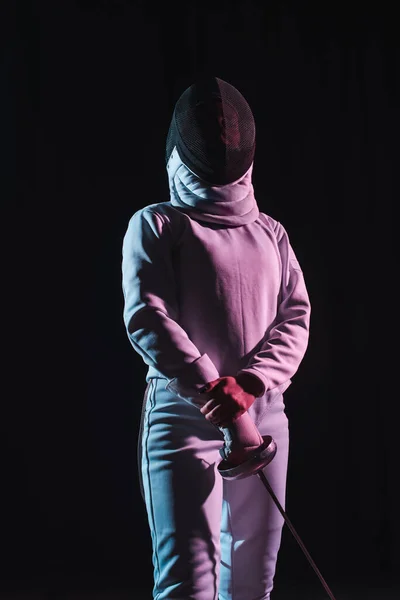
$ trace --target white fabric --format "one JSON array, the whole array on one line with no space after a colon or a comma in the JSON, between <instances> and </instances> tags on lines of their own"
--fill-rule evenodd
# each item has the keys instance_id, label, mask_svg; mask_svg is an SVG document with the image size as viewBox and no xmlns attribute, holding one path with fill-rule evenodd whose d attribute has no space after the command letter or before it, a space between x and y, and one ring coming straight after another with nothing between
<instances>
[{"instance_id":1,"label":"white fabric","mask_svg":"<svg viewBox=\"0 0 400 600\"><path fill-rule=\"evenodd\" d=\"M256 220L259 215L258 205L255 199L252 178L253 164L239 180L224 186L214 186L205 182L195 175L181 160L175 147L167 164L170 192L171 205L182 210L192 218L199 219L206 222L232 226L238 226L250 223Z\"/></svg>"},{"instance_id":2,"label":"white fabric","mask_svg":"<svg viewBox=\"0 0 400 600\"><path fill-rule=\"evenodd\" d=\"M154 582L153 599L161 600L268 600L272 589L284 520L271 497L257 476L231 481L224 480L216 469L220 461L219 451L223 442L218 430L204 419L201 413L193 406L167 390L164 378L154 378L149 382L146 394L142 431L139 440L142 482L153 548ZM288 421L284 409L283 396L279 395L258 424L261 435L271 435L277 445L277 453L264 471L282 507L285 508L285 491L289 444Z\"/></svg>"}]
</instances>

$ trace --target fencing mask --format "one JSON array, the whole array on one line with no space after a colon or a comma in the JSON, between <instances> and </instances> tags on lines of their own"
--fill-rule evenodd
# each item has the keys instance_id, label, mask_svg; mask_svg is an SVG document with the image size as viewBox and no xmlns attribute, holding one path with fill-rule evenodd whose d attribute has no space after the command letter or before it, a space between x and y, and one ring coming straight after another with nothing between
<instances>
[{"instance_id":1,"label":"fencing mask","mask_svg":"<svg viewBox=\"0 0 400 600\"><path fill-rule=\"evenodd\" d=\"M166 164L175 145L182 161L192 172L205 181L213 185L225 185L236 181L246 173L254 160L255 146L255 124L252 112L246 100L234 86L216 77L202 77L182 93L175 106L166 141Z\"/></svg>"}]
</instances>

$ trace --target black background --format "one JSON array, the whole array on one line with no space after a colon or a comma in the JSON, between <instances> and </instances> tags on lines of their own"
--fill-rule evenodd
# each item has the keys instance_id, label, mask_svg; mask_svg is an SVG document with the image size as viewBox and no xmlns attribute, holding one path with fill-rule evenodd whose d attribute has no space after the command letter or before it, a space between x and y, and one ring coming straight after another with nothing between
<instances>
[{"instance_id":1,"label":"black background","mask_svg":"<svg viewBox=\"0 0 400 600\"><path fill-rule=\"evenodd\" d=\"M292 438L286 512L328 582L352 581L356 585L391 585L400 569L399 468L397 409L398 402L397 371L394 366L398 268L394 264L393 202L398 174L399 43L395 14L389 5L268 2L219 2L163 3L96 1L21 2L17 11L4 11L3 24L17 22L17 34L4 49L4 132L5 174L13 176L13 153L17 139L19 215L8 253L16 281L15 305L19 307L12 335L16 355L11 418L7 421L1 540L4 550L1 583L4 590L47 588L60 591L72 587L151 589L151 544L137 477L136 444L146 368L128 343L122 321L121 244L130 216L141 206L169 199L164 157L165 140L174 104L184 89L201 73L211 73L237 86L255 112L257 143L253 182L259 208L285 225L304 271L312 305L310 344L303 362L285 396ZM316 578L292 535L285 528L276 582L315 582Z\"/></svg>"}]
</instances>

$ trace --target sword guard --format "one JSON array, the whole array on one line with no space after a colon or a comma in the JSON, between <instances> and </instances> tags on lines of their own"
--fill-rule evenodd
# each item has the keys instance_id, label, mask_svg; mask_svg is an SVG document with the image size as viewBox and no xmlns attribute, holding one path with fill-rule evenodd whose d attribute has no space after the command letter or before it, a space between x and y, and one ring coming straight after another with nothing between
<instances>
[{"instance_id":1,"label":"sword guard","mask_svg":"<svg viewBox=\"0 0 400 600\"><path fill-rule=\"evenodd\" d=\"M250 457L241 464L234 466L231 465L222 451L221 455L223 459L218 466L218 471L224 479L233 480L242 479L255 474L269 464L275 456L277 449L276 443L270 435L262 436L264 441L260 446L250 453Z\"/></svg>"}]
</instances>

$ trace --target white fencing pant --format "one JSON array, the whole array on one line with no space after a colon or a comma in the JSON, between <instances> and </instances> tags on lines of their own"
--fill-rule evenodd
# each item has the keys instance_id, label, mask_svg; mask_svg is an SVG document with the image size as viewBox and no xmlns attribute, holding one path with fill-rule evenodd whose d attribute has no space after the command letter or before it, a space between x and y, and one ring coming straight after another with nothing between
<instances>
[{"instance_id":1,"label":"white fencing pant","mask_svg":"<svg viewBox=\"0 0 400 600\"><path fill-rule=\"evenodd\" d=\"M145 394L139 443L139 470L152 541L154 575L153 600L270 600L284 520L268 492L258 477L254 475L241 480L228 481L223 479L216 468L221 460L219 450L223 445L223 434L205 419L198 409L166 389L166 379L154 378L149 381ZM271 435L277 444L277 453L264 471L279 501L284 509L289 445L288 421L284 409L283 395L279 394L266 412L257 410L256 403L262 403L263 398L258 398L248 413L260 414L259 422L254 418L261 435Z\"/></svg>"}]
</instances>

